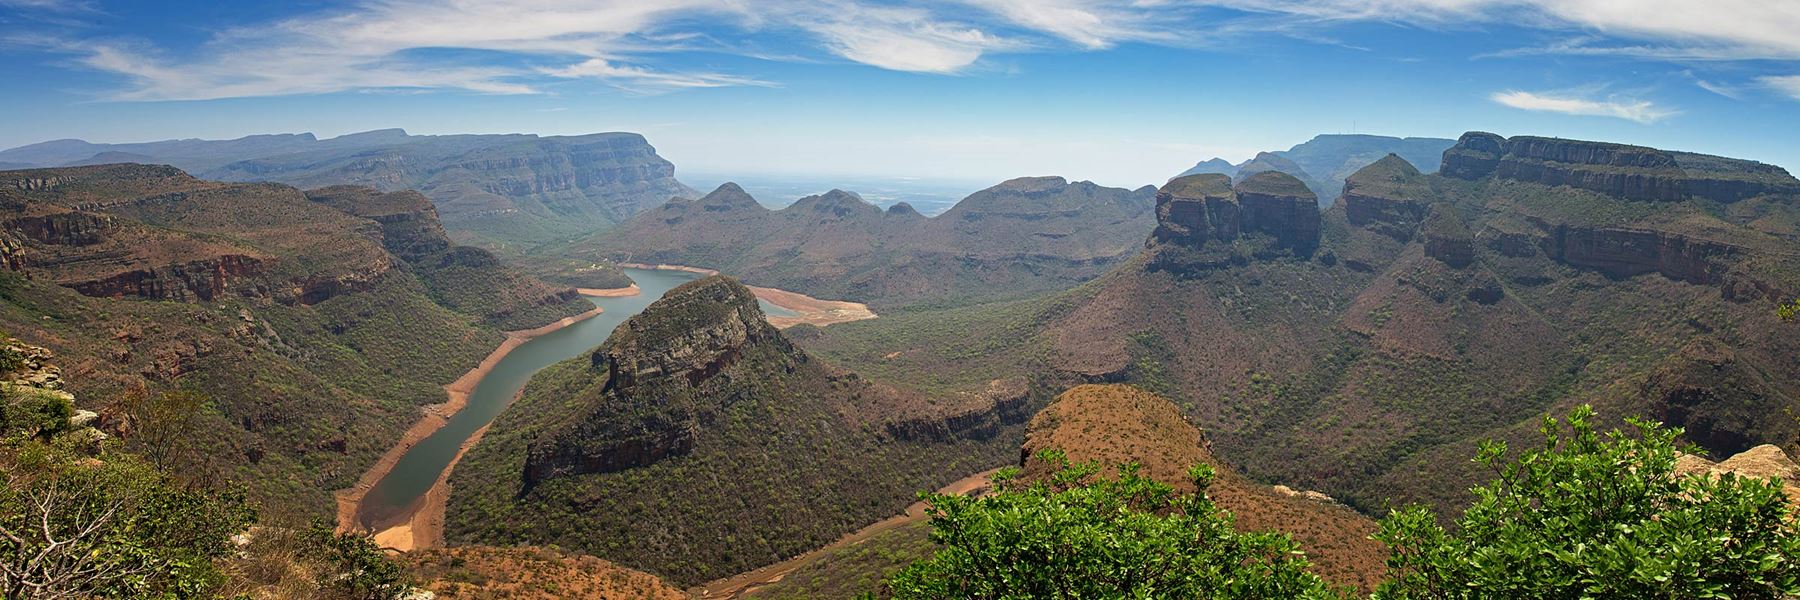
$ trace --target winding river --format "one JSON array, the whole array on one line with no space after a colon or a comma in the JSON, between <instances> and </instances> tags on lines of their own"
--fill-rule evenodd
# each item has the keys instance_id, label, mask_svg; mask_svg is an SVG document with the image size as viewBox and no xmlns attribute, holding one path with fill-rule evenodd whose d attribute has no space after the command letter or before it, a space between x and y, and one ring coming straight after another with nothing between
<instances>
[{"instance_id":1,"label":"winding river","mask_svg":"<svg viewBox=\"0 0 1800 600\"><path fill-rule=\"evenodd\" d=\"M442 473L453 463L463 443L497 417L537 371L553 364L583 354L604 342L618 325L639 312L674 287L701 276L695 273L665 270L624 269L641 290L638 295L617 297L585 296L605 312L529 340L507 353L473 388L466 405L437 430L405 452L387 475L378 481L362 498L356 519L364 528L381 529L403 520L421 504ZM794 316L798 313L760 300L763 310L772 316Z\"/></svg>"}]
</instances>

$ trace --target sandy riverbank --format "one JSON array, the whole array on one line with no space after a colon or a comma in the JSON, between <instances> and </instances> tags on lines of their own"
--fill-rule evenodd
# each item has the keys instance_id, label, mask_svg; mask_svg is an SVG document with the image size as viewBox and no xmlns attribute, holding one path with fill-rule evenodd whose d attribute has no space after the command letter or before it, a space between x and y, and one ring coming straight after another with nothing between
<instances>
[{"instance_id":1,"label":"sandy riverbank","mask_svg":"<svg viewBox=\"0 0 1800 600\"><path fill-rule=\"evenodd\" d=\"M878 522L846 535L834 542L787 560L734 576L713 581L689 590L690 594L697 598L726 600L739 598L756 588L780 581L789 574L820 559L830 552L864 542L878 534L912 523L927 519L928 504L916 501L903 513ZM991 476L1000 469L993 469L966 477L939 489L938 493L964 495L984 489L990 485Z\"/></svg>"},{"instance_id":2,"label":"sandy riverbank","mask_svg":"<svg viewBox=\"0 0 1800 600\"><path fill-rule=\"evenodd\" d=\"M596 297L622 297L635 296L641 293L640 287L634 283L624 288L607 288L603 289L591 288L574 288L582 295Z\"/></svg>"},{"instance_id":3,"label":"sandy riverbank","mask_svg":"<svg viewBox=\"0 0 1800 600\"><path fill-rule=\"evenodd\" d=\"M340 531L362 530L358 517L362 501L370 489L387 476L405 453L444 426L450 418L467 405L469 395L480 381L510 352L531 339L562 329L602 313L603 309L597 306L591 310L538 328L507 332L505 340L475 367L445 387L446 402L423 407L424 415L409 428L397 443L360 477L355 486L337 491L337 526ZM422 502L411 507L412 513L401 525L385 529L377 535L377 543L398 549L403 540L408 547L403 550L427 547L432 543L441 543L442 507L448 496L447 478L450 470L446 469ZM425 506L430 505L435 496L437 503L435 527L420 522ZM478 432L463 444L456 459L481 436Z\"/></svg>"},{"instance_id":4,"label":"sandy riverbank","mask_svg":"<svg viewBox=\"0 0 1800 600\"><path fill-rule=\"evenodd\" d=\"M861 303L818 299L796 292L774 288L751 286L746 286L760 299L773 305L795 312L799 316L768 316L769 323L783 329L804 323L819 326L876 318L877 314ZM711 276L719 274L716 270L689 266L664 264L620 263L619 267L659 270L681 271Z\"/></svg>"}]
</instances>

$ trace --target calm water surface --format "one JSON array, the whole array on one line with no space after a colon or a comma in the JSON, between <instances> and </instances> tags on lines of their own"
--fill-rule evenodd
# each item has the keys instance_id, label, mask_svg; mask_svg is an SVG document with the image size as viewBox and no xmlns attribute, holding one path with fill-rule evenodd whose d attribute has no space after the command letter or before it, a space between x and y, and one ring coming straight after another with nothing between
<instances>
[{"instance_id":1,"label":"calm water surface","mask_svg":"<svg viewBox=\"0 0 1800 600\"><path fill-rule=\"evenodd\" d=\"M409 450L386 477L366 494L359 520L366 526L377 528L389 525L427 492L450 462L466 439L501 413L534 373L547 366L585 353L604 342L617 325L641 311L670 289L699 276L688 272L626 269L627 273L641 289L640 295L614 298L586 297L590 301L604 309L603 313L563 329L532 339L507 354L475 387L465 408L453 416L447 424ZM794 315L789 311L763 303L763 309L773 315Z\"/></svg>"}]
</instances>

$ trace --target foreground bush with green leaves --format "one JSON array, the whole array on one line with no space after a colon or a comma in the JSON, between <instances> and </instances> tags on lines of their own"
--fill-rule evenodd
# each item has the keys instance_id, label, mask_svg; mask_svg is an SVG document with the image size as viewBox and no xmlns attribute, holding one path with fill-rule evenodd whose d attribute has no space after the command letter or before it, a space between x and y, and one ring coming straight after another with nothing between
<instances>
[{"instance_id":1,"label":"foreground bush with green leaves","mask_svg":"<svg viewBox=\"0 0 1800 600\"><path fill-rule=\"evenodd\" d=\"M0 489L0 597L11 599L56 598L207 598L225 582L215 562L231 552L230 536L243 530L255 517L239 493L210 494L181 485L135 456L121 452L101 454L86 452L80 446L91 442L70 434L45 441L15 438L0 449L0 471L4 471L5 486Z\"/></svg>"},{"instance_id":2,"label":"foreground bush with green leaves","mask_svg":"<svg viewBox=\"0 0 1800 600\"><path fill-rule=\"evenodd\" d=\"M1800 593L1800 546L1779 481L1734 476L1683 475L1676 472L1678 430L1633 419L1634 431L1599 433L1590 422L1594 412L1585 405L1571 413L1565 425L1547 417L1541 427L1543 445L1509 462L1504 443L1484 443L1476 459L1496 470L1497 480L1474 490L1478 500L1447 530L1423 507L1397 511L1384 520L1376 537L1390 546L1389 580L1376 594L1382 598L1777 598Z\"/></svg>"},{"instance_id":3,"label":"foreground bush with green leaves","mask_svg":"<svg viewBox=\"0 0 1800 600\"><path fill-rule=\"evenodd\" d=\"M1476 458L1499 474L1490 484L1473 489L1477 500L1448 531L1423 507L1400 510L1383 521L1376 537L1391 547L1390 578L1377 594L1383 598L1780 598L1800 592L1800 545L1779 480L1678 473L1676 441L1681 431L1633 419L1633 431L1596 432L1591 421L1594 411L1585 405L1571 413L1566 424L1544 417L1543 446L1508 461L1506 443L1485 442Z\"/></svg>"},{"instance_id":4,"label":"foreground bush with green leaves","mask_svg":"<svg viewBox=\"0 0 1800 600\"><path fill-rule=\"evenodd\" d=\"M1178 494L1171 486L1140 476L1135 465L1120 467L1116 479L1095 478L1100 466L1093 463L1071 466L1062 455L1052 452L1041 456L1059 469L1048 481L1022 483L1015 468L996 476L997 492L985 496L923 495L931 507L932 539L943 547L935 555L896 574L888 583L895 598L906 599L1216 598L1221 599L1338 598L1320 578L1308 572L1306 559L1286 534L1237 532L1230 516L1201 494ZM1189 474L1202 491L1215 475L1210 467L1197 466Z\"/></svg>"},{"instance_id":5,"label":"foreground bush with green leaves","mask_svg":"<svg viewBox=\"0 0 1800 600\"><path fill-rule=\"evenodd\" d=\"M1677 470L1679 430L1636 419L1626 431L1597 432L1592 409L1582 405L1563 420L1544 418L1541 447L1512 458L1502 442L1484 443L1475 460L1495 469L1496 480L1474 489L1477 500L1448 528L1423 506L1397 510L1384 519L1375 537L1390 547L1387 577L1374 599L1778 599L1800 594L1800 541L1781 481L1724 474L1683 474ZM886 592L899 599L992 598L1318 598L1342 596L1306 571L1307 561L1284 534L1234 532L1231 517L1202 496L1179 496L1167 485L1144 479L1131 464L1120 469L1118 479L1094 479L1097 465L1072 466L1053 453L1061 471L1047 482L1019 483L1016 471L997 477L996 492L978 498L928 494L937 553L889 578ZM1192 473L1203 492L1212 470L1199 466Z\"/></svg>"}]
</instances>

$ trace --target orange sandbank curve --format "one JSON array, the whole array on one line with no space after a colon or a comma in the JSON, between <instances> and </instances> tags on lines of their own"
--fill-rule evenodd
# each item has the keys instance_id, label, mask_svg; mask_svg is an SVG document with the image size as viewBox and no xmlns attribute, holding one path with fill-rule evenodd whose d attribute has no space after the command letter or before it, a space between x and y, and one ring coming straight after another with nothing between
<instances>
[{"instance_id":1,"label":"orange sandbank curve","mask_svg":"<svg viewBox=\"0 0 1800 600\"><path fill-rule=\"evenodd\" d=\"M783 329L804 323L824 327L832 324L877 318L877 314L861 303L818 299L799 293L775 288L747 286L758 298L773 305L795 312L799 316L769 316L768 320L771 324ZM717 270L680 265L663 264L619 263L619 267L690 272L709 276L720 274Z\"/></svg>"}]
</instances>

